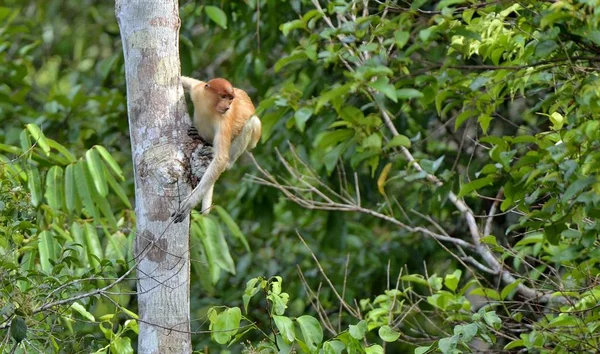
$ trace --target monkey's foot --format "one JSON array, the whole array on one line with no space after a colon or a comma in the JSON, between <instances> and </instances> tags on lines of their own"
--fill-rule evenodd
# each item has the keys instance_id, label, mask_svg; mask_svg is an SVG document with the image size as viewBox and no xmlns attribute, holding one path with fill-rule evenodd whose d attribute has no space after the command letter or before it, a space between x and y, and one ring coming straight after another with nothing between
<instances>
[{"instance_id":1,"label":"monkey's foot","mask_svg":"<svg viewBox=\"0 0 600 354\"><path fill-rule=\"evenodd\" d=\"M178 210L171 215L172 218L173 216L173 222L175 223L179 223L183 221L187 215L187 214L180 210Z\"/></svg>"},{"instance_id":2,"label":"monkey's foot","mask_svg":"<svg viewBox=\"0 0 600 354\"><path fill-rule=\"evenodd\" d=\"M183 221L189 214L190 210L189 209L181 208L181 206L178 210L171 214L171 218L172 216L173 218L174 223L179 223Z\"/></svg>"}]
</instances>

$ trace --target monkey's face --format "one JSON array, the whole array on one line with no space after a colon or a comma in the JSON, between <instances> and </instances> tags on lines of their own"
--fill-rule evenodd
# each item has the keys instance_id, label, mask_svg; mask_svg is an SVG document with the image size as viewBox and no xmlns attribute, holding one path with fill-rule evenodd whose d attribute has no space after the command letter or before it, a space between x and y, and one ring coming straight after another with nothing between
<instances>
[{"instance_id":1,"label":"monkey's face","mask_svg":"<svg viewBox=\"0 0 600 354\"><path fill-rule=\"evenodd\" d=\"M234 91L233 87L227 80L218 78L209 81L206 86L207 90L212 93L213 99L213 106L216 112L220 114L224 114L228 111L231 106L232 102L234 98Z\"/></svg>"},{"instance_id":2,"label":"monkey's face","mask_svg":"<svg viewBox=\"0 0 600 354\"><path fill-rule=\"evenodd\" d=\"M217 95L217 102L215 106L215 110L219 113L221 114L225 114L229 109L233 100L233 97L228 95L222 94L221 95Z\"/></svg>"}]
</instances>

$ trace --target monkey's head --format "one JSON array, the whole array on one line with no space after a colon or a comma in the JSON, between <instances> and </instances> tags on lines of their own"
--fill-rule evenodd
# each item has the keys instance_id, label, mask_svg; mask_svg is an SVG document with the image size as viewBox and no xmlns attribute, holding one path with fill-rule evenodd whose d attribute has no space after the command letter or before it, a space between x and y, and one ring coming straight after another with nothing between
<instances>
[{"instance_id":1,"label":"monkey's head","mask_svg":"<svg viewBox=\"0 0 600 354\"><path fill-rule=\"evenodd\" d=\"M224 79L220 78L216 78L211 80L206 84L205 89L210 93L213 98L213 106L216 112L220 114L225 114L229 109L233 100L235 97L234 93L234 89L231 83Z\"/></svg>"}]
</instances>

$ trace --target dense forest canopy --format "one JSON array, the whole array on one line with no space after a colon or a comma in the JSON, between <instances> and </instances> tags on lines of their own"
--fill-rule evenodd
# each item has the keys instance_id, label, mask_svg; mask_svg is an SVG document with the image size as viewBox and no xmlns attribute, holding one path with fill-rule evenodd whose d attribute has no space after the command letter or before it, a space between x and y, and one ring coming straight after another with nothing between
<instances>
[{"instance_id":1,"label":"dense forest canopy","mask_svg":"<svg viewBox=\"0 0 600 354\"><path fill-rule=\"evenodd\" d=\"M598 264L600 222L600 2L591 0L517 1L427 0L405 1L381 0L251 0L243 1L180 1L180 55L182 75L204 79L223 77L247 91L255 103L264 130L258 147L218 180L215 190L215 208L208 218L194 212L190 231L192 340L195 350L209 352L404 353L493 351L497 352L592 353L600 347ZM0 313L0 351L5 352L66 352L131 353L139 340L133 244L137 232L122 45L113 2L65 0L3 1L0 5Z\"/></svg>"}]
</instances>

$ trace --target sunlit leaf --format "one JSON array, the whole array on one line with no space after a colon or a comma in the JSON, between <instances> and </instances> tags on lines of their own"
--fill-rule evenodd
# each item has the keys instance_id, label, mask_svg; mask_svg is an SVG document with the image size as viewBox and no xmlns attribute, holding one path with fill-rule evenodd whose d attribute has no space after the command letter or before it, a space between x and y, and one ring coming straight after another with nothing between
<instances>
[{"instance_id":1,"label":"sunlit leaf","mask_svg":"<svg viewBox=\"0 0 600 354\"><path fill-rule=\"evenodd\" d=\"M63 172L62 168L58 166L52 166L49 170L46 176L45 198L51 208L57 211L61 209L63 204L64 189Z\"/></svg>"},{"instance_id":2,"label":"sunlit leaf","mask_svg":"<svg viewBox=\"0 0 600 354\"><path fill-rule=\"evenodd\" d=\"M91 149L86 152L85 157L85 164L87 168L87 171L92 179L96 190L101 197L106 197L108 193L108 186L103 169L103 165L100 159L100 155L96 149Z\"/></svg>"},{"instance_id":3,"label":"sunlit leaf","mask_svg":"<svg viewBox=\"0 0 600 354\"><path fill-rule=\"evenodd\" d=\"M50 231L42 231L38 236L38 249L41 269L46 273L50 273L52 269L52 264L51 266L50 260L54 260L55 254L55 247L53 235Z\"/></svg>"},{"instance_id":4,"label":"sunlit leaf","mask_svg":"<svg viewBox=\"0 0 600 354\"><path fill-rule=\"evenodd\" d=\"M39 206L42 200L41 182L39 172L37 168L32 166L27 169L27 181L28 187L31 197L31 204L36 207Z\"/></svg>"},{"instance_id":5,"label":"sunlit leaf","mask_svg":"<svg viewBox=\"0 0 600 354\"><path fill-rule=\"evenodd\" d=\"M224 11L219 8L215 6L208 5L204 7L204 9L209 18L218 25L224 29L227 29L227 17Z\"/></svg>"},{"instance_id":6,"label":"sunlit leaf","mask_svg":"<svg viewBox=\"0 0 600 354\"><path fill-rule=\"evenodd\" d=\"M26 127L33 139L33 143L38 145L44 152L48 156L50 152L50 147L47 141L45 136L37 125L33 124L27 124Z\"/></svg>"},{"instance_id":7,"label":"sunlit leaf","mask_svg":"<svg viewBox=\"0 0 600 354\"><path fill-rule=\"evenodd\" d=\"M281 334L282 338L289 343L295 341L295 332L294 325L292 321L289 317L283 316L274 315L272 317L274 321L277 328Z\"/></svg>"},{"instance_id":8,"label":"sunlit leaf","mask_svg":"<svg viewBox=\"0 0 600 354\"><path fill-rule=\"evenodd\" d=\"M319 322L315 317L304 315L297 318L296 320L301 330L304 341L311 349L311 350L315 350L321 343L323 339L323 333L322 328Z\"/></svg>"}]
</instances>

